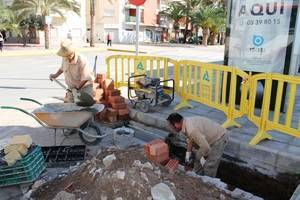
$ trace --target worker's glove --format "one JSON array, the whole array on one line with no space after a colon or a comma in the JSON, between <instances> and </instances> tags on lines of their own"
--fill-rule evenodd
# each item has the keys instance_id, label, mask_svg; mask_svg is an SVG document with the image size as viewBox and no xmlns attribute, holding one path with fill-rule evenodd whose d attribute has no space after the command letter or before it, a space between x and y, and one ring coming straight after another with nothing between
<instances>
[{"instance_id":1,"label":"worker's glove","mask_svg":"<svg viewBox=\"0 0 300 200\"><path fill-rule=\"evenodd\" d=\"M185 158L185 162L187 162L187 164L190 160L191 152L188 152L187 150Z\"/></svg>"},{"instance_id":2,"label":"worker's glove","mask_svg":"<svg viewBox=\"0 0 300 200\"><path fill-rule=\"evenodd\" d=\"M201 156L200 163L202 166L203 167L206 161L206 160L203 156L202 158Z\"/></svg>"}]
</instances>

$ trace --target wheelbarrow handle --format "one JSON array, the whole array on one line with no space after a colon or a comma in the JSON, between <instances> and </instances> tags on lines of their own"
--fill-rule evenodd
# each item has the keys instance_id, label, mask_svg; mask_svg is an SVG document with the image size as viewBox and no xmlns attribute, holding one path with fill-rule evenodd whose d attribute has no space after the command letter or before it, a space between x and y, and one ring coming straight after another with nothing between
<instances>
[{"instance_id":1,"label":"wheelbarrow handle","mask_svg":"<svg viewBox=\"0 0 300 200\"><path fill-rule=\"evenodd\" d=\"M25 98L21 97L20 100L26 101L30 101L40 105L44 105L43 104L36 100L29 98Z\"/></svg>"},{"instance_id":2,"label":"wheelbarrow handle","mask_svg":"<svg viewBox=\"0 0 300 200\"><path fill-rule=\"evenodd\" d=\"M0 106L1 109L6 109L17 110L22 112L32 117L33 118L40 124L44 127L49 128L46 124L45 124L33 114L26 111L26 110L19 108L11 106Z\"/></svg>"}]
</instances>

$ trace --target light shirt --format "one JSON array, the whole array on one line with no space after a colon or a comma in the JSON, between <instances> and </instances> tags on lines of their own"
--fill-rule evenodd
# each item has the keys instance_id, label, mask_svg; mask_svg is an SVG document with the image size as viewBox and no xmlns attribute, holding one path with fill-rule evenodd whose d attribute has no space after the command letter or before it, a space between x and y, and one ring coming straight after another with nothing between
<instances>
[{"instance_id":1,"label":"light shirt","mask_svg":"<svg viewBox=\"0 0 300 200\"><path fill-rule=\"evenodd\" d=\"M92 73L87 64L87 59L83 56L79 54L75 53L75 58L71 61L73 62L69 62L68 58L63 58L62 63L62 65L60 69L63 71L65 77L65 81L69 88L74 89L72 88L77 88L79 87L81 82L85 80L89 81L82 87L84 87L88 85L93 84L94 77Z\"/></svg>"},{"instance_id":2,"label":"light shirt","mask_svg":"<svg viewBox=\"0 0 300 200\"><path fill-rule=\"evenodd\" d=\"M186 117L183 119L183 123L181 132L187 136L187 142L191 141L197 144L204 155L206 156L210 150L212 144L220 138L226 133L226 129L217 123L207 118L198 116L193 116L195 117Z\"/></svg>"}]
</instances>

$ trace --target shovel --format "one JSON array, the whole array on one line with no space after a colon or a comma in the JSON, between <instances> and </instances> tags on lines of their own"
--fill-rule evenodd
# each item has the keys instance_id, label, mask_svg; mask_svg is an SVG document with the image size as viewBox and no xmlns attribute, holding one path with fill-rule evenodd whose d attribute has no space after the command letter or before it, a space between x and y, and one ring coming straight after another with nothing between
<instances>
[{"instance_id":1,"label":"shovel","mask_svg":"<svg viewBox=\"0 0 300 200\"><path fill-rule=\"evenodd\" d=\"M64 89L72 93L74 99L74 103L75 101L76 105L86 107L92 106L95 102L95 101L92 96L87 93L82 91L80 92L79 93L76 89L72 89L72 90L68 88L63 84L59 81L57 79L53 78L53 82L54 81Z\"/></svg>"}]
</instances>

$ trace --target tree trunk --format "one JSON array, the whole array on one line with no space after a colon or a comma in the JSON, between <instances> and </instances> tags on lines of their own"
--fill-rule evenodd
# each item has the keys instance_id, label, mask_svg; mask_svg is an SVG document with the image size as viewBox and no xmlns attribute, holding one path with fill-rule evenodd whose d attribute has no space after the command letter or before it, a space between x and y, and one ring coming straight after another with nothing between
<instances>
[{"instance_id":1,"label":"tree trunk","mask_svg":"<svg viewBox=\"0 0 300 200\"><path fill-rule=\"evenodd\" d=\"M44 29L45 43L45 49L49 49L49 28L48 24L46 24L44 25Z\"/></svg>"},{"instance_id":2,"label":"tree trunk","mask_svg":"<svg viewBox=\"0 0 300 200\"><path fill-rule=\"evenodd\" d=\"M216 33L212 33L211 40L211 45L216 45L217 43L217 38L218 34Z\"/></svg>"},{"instance_id":3,"label":"tree trunk","mask_svg":"<svg viewBox=\"0 0 300 200\"><path fill-rule=\"evenodd\" d=\"M90 35L90 47L94 47L95 45L95 36L94 38L95 34L95 0L91 0L90 3L90 14L91 20Z\"/></svg>"},{"instance_id":4,"label":"tree trunk","mask_svg":"<svg viewBox=\"0 0 300 200\"><path fill-rule=\"evenodd\" d=\"M224 45L225 41L225 32L221 32L221 34L220 45Z\"/></svg>"},{"instance_id":5,"label":"tree trunk","mask_svg":"<svg viewBox=\"0 0 300 200\"><path fill-rule=\"evenodd\" d=\"M206 46L207 46L208 42L209 34L209 29L207 28L203 28L203 32L202 30L203 36L203 45Z\"/></svg>"},{"instance_id":6,"label":"tree trunk","mask_svg":"<svg viewBox=\"0 0 300 200\"><path fill-rule=\"evenodd\" d=\"M188 37L188 32L189 18L189 11L186 16L185 32L184 35L184 41L182 42L186 43L187 35Z\"/></svg>"}]
</instances>

